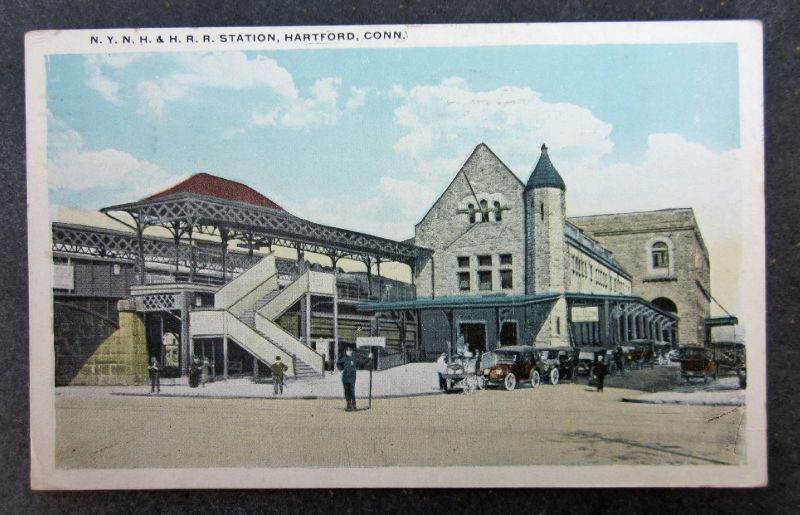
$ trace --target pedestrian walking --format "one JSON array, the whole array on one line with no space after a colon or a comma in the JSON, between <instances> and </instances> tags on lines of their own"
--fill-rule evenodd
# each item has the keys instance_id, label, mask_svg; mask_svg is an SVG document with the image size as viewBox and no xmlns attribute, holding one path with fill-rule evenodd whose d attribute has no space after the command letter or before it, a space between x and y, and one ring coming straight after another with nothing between
<instances>
[{"instance_id":1,"label":"pedestrian walking","mask_svg":"<svg viewBox=\"0 0 800 515\"><path fill-rule=\"evenodd\" d=\"M341 376L344 392L345 399L347 404L346 411L357 411L356 405L355 388L357 368L357 364L356 360L353 356L353 352L351 348L347 348L344 356L338 360L337 365L341 372Z\"/></svg>"},{"instance_id":2,"label":"pedestrian walking","mask_svg":"<svg viewBox=\"0 0 800 515\"><path fill-rule=\"evenodd\" d=\"M151 357L150 363L148 367L148 371L151 383L151 388L150 393L160 393L160 372L161 370L156 357Z\"/></svg>"},{"instance_id":3,"label":"pedestrian walking","mask_svg":"<svg viewBox=\"0 0 800 515\"><path fill-rule=\"evenodd\" d=\"M625 375L625 369L623 357L623 350L621 346L617 346L613 352L613 359L615 364L621 375Z\"/></svg>"},{"instance_id":4,"label":"pedestrian walking","mask_svg":"<svg viewBox=\"0 0 800 515\"><path fill-rule=\"evenodd\" d=\"M602 393L604 386L604 382L605 378L608 373L608 368L602 356L598 356L597 361L595 365L594 370L597 380L597 391Z\"/></svg>"},{"instance_id":5,"label":"pedestrian walking","mask_svg":"<svg viewBox=\"0 0 800 515\"><path fill-rule=\"evenodd\" d=\"M273 389L274 395L282 395L283 393L285 377L285 373L289 367L282 362L280 356L276 356L275 360L271 366Z\"/></svg>"},{"instance_id":6,"label":"pedestrian walking","mask_svg":"<svg viewBox=\"0 0 800 515\"><path fill-rule=\"evenodd\" d=\"M192 361L189 371L189 375L188 379L190 388L195 388L199 386L200 372L200 364L199 359L195 356Z\"/></svg>"},{"instance_id":7,"label":"pedestrian walking","mask_svg":"<svg viewBox=\"0 0 800 515\"><path fill-rule=\"evenodd\" d=\"M447 382L445 378L447 371L447 353L442 353L436 362L436 368L439 386L440 391L447 391Z\"/></svg>"},{"instance_id":8,"label":"pedestrian walking","mask_svg":"<svg viewBox=\"0 0 800 515\"><path fill-rule=\"evenodd\" d=\"M204 389L210 378L211 367L209 359L205 357L202 362L201 369L201 385Z\"/></svg>"}]
</instances>

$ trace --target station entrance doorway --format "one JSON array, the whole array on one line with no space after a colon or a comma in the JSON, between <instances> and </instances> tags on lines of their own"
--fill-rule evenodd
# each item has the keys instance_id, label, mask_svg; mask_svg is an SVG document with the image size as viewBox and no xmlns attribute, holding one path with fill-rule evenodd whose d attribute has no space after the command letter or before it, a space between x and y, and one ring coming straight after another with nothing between
<instances>
[{"instance_id":1,"label":"station entrance doorway","mask_svg":"<svg viewBox=\"0 0 800 515\"><path fill-rule=\"evenodd\" d=\"M463 322L459 324L459 341L463 340L466 349L473 353L473 356L478 351L482 353L486 351L486 324L483 322Z\"/></svg>"}]
</instances>

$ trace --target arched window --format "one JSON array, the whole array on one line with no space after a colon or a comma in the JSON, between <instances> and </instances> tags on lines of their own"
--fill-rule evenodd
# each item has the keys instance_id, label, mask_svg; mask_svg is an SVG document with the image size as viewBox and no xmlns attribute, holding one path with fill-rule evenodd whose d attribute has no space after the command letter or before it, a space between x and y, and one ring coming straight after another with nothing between
<instances>
[{"instance_id":1,"label":"arched window","mask_svg":"<svg viewBox=\"0 0 800 515\"><path fill-rule=\"evenodd\" d=\"M662 241L656 241L651 247L651 256L653 269L669 269L669 249L667 244Z\"/></svg>"},{"instance_id":2,"label":"arched window","mask_svg":"<svg viewBox=\"0 0 800 515\"><path fill-rule=\"evenodd\" d=\"M495 221L502 221L502 213L501 206L499 201L495 201L493 205L494 205L494 217Z\"/></svg>"},{"instance_id":3,"label":"arched window","mask_svg":"<svg viewBox=\"0 0 800 515\"><path fill-rule=\"evenodd\" d=\"M646 253L645 255L647 271L647 278L662 280L668 279L670 280L675 279L675 248L673 243L668 237L657 237L647 242L645 249Z\"/></svg>"},{"instance_id":4,"label":"arched window","mask_svg":"<svg viewBox=\"0 0 800 515\"><path fill-rule=\"evenodd\" d=\"M475 211L475 207L474 205L470 203L467 207L468 215L468 221L470 224L475 223L476 215Z\"/></svg>"},{"instance_id":5,"label":"arched window","mask_svg":"<svg viewBox=\"0 0 800 515\"><path fill-rule=\"evenodd\" d=\"M480 221L485 222L489 220L488 217L488 204L486 200L485 199L480 201L480 208L481 214Z\"/></svg>"}]
</instances>

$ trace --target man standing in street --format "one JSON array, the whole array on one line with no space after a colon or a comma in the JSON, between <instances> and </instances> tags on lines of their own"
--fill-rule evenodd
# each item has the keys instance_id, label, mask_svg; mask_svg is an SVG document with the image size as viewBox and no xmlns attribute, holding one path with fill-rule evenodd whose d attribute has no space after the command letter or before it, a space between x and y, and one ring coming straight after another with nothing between
<instances>
[{"instance_id":1,"label":"man standing in street","mask_svg":"<svg viewBox=\"0 0 800 515\"><path fill-rule=\"evenodd\" d=\"M158 361L156 357L151 357L150 365L148 367L148 371L151 381L151 388L150 393L160 393L160 374L161 370L159 366Z\"/></svg>"},{"instance_id":2,"label":"man standing in street","mask_svg":"<svg viewBox=\"0 0 800 515\"><path fill-rule=\"evenodd\" d=\"M356 360L353 356L353 352L351 348L347 348L344 356L338 360L337 365L342 374L341 377L343 385L344 393L347 405L346 411L356 411L355 384L356 380L357 364Z\"/></svg>"},{"instance_id":3,"label":"man standing in street","mask_svg":"<svg viewBox=\"0 0 800 515\"><path fill-rule=\"evenodd\" d=\"M597 380L597 392L603 392L604 386L604 382L605 378L608 373L608 368L605 362L604 357L598 355L595 365L594 370Z\"/></svg>"},{"instance_id":4,"label":"man standing in street","mask_svg":"<svg viewBox=\"0 0 800 515\"><path fill-rule=\"evenodd\" d=\"M274 396L282 395L284 386L285 373L288 368L281 360L280 356L276 356L274 362L271 367Z\"/></svg>"}]
</instances>

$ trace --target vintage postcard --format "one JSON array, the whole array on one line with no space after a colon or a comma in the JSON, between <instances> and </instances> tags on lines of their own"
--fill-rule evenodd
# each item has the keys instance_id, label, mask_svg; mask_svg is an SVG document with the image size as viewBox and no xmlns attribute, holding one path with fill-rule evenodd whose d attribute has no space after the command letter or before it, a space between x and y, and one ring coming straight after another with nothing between
<instances>
[{"instance_id":1,"label":"vintage postcard","mask_svg":"<svg viewBox=\"0 0 800 515\"><path fill-rule=\"evenodd\" d=\"M625 23L131 29L31 32L26 37L30 306L32 486L37 489L616 486L757 486L766 484L765 308L762 35L759 22Z\"/></svg>"}]
</instances>

